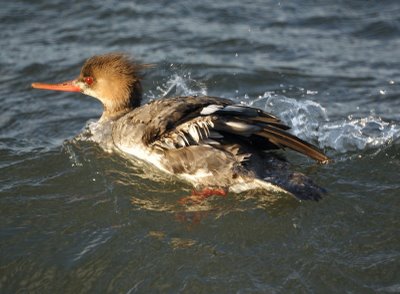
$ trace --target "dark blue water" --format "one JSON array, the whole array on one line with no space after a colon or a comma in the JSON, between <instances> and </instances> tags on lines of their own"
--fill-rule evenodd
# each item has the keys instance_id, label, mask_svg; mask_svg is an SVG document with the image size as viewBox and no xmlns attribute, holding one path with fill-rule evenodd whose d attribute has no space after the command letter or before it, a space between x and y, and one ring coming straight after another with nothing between
<instances>
[{"instance_id":1,"label":"dark blue water","mask_svg":"<svg viewBox=\"0 0 400 294\"><path fill-rule=\"evenodd\" d=\"M0 10L0 293L84 293L88 292L135 293L400 293L400 1L174 1L3 1ZM178 95L203 94L225 97L275 113L293 128L293 132L323 148L335 161L323 167L293 153L287 154L295 169L304 172L329 191L321 202L299 202L290 198L272 198L259 193L230 194L227 198L214 197L198 205L181 206L177 201L191 193L191 186L173 179L168 179L137 162L128 162L119 156L106 153L94 144L75 137L87 123L101 116L101 106L94 99L74 93L57 93L33 90L29 85L35 81L54 82L71 79L78 75L81 64L91 55L114 51L125 52L144 62L157 65L147 72L144 84L146 100L157 99L167 92Z\"/></svg>"}]
</instances>

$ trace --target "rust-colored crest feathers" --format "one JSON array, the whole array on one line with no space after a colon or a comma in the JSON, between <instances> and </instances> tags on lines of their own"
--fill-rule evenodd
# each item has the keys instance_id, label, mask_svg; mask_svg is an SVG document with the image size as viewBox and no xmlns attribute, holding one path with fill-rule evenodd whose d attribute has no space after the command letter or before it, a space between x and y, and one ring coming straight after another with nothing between
<instances>
[{"instance_id":1,"label":"rust-colored crest feathers","mask_svg":"<svg viewBox=\"0 0 400 294\"><path fill-rule=\"evenodd\" d=\"M142 79L142 71L153 66L148 64L141 64L137 62L124 53L109 53L102 55L97 55L92 57L87 60L82 68L80 76L83 78L89 76L95 78L93 87L100 97L98 98L104 103L105 112L111 114L134 108L140 106L142 98L142 89L140 80Z\"/></svg>"},{"instance_id":2,"label":"rust-colored crest feathers","mask_svg":"<svg viewBox=\"0 0 400 294\"><path fill-rule=\"evenodd\" d=\"M93 75L93 71L105 71L111 75L119 75L120 77L124 77L129 80L134 80L141 79L143 70L152 66L148 64L141 64L135 61L126 54L122 53L109 53L102 55L97 55L90 58L86 61L81 71L81 75L85 76L89 76Z\"/></svg>"}]
</instances>

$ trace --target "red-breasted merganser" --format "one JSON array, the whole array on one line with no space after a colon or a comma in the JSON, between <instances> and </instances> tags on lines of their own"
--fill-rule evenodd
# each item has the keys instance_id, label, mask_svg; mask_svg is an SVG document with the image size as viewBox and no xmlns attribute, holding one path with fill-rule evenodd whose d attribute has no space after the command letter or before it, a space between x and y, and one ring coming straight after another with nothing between
<instances>
[{"instance_id":1,"label":"red-breasted merganser","mask_svg":"<svg viewBox=\"0 0 400 294\"><path fill-rule=\"evenodd\" d=\"M303 174L289 171L289 164L283 159L268 150L289 148L308 156L321 163L326 163L329 159L316 147L287 132L289 128L276 117L259 109L237 104L228 99L206 96L199 97L195 96L166 98L157 100L141 105L142 91L140 72L149 66L137 63L124 54L113 53L91 57L85 62L78 77L74 80L56 84L32 83L33 88L83 93L101 101L104 107L103 113L92 136L104 149L122 152L150 163L166 173L173 174L192 183L197 188L222 188L235 193L251 189L264 189L288 192L300 199L309 199L318 200L324 191Z\"/></svg>"}]
</instances>

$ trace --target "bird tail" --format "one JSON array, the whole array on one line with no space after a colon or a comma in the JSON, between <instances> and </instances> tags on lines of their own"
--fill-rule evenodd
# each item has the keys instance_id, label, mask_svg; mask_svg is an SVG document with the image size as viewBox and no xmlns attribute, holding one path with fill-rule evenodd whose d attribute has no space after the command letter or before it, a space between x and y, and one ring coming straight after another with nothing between
<instances>
[{"instance_id":1,"label":"bird tail","mask_svg":"<svg viewBox=\"0 0 400 294\"><path fill-rule=\"evenodd\" d=\"M281 147L286 147L301 153L310 157L319 162L324 164L329 162L329 159L323 152L313 145L291 134L286 131L271 125L263 125L263 129L256 133L257 135L265 138L272 143Z\"/></svg>"}]
</instances>

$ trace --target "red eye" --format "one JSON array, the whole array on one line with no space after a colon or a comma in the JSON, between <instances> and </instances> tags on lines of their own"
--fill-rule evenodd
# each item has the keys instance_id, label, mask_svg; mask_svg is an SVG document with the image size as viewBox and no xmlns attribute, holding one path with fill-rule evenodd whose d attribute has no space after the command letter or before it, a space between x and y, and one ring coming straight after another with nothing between
<instances>
[{"instance_id":1,"label":"red eye","mask_svg":"<svg viewBox=\"0 0 400 294\"><path fill-rule=\"evenodd\" d=\"M86 77L85 76L84 81L87 85L91 85L93 82L93 78L91 77Z\"/></svg>"}]
</instances>

